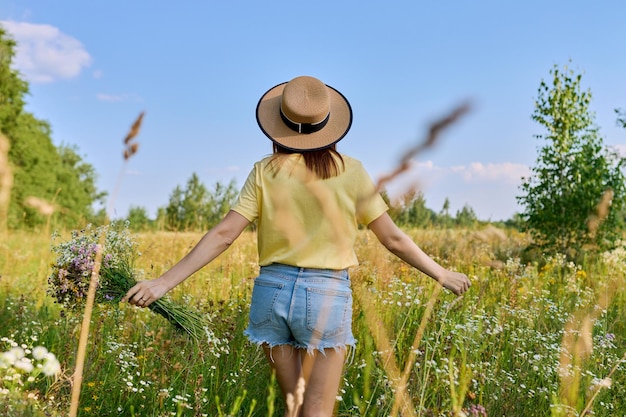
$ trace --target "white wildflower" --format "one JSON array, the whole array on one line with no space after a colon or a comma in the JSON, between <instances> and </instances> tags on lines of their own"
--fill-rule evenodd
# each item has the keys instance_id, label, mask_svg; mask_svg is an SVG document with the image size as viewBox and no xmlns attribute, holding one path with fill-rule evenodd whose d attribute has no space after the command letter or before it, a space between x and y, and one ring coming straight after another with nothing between
<instances>
[{"instance_id":1,"label":"white wildflower","mask_svg":"<svg viewBox=\"0 0 626 417\"><path fill-rule=\"evenodd\" d=\"M45 361L41 369L42 373L47 376L51 376L55 375L59 373L61 369L59 362L54 355L48 353Z\"/></svg>"},{"instance_id":2,"label":"white wildflower","mask_svg":"<svg viewBox=\"0 0 626 417\"><path fill-rule=\"evenodd\" d=\"M41 346L36 346L32 351L32 355L35 360L41 360L45 359L47 354L48 354L48 351L45 347Z\"/></svg>"},{"instance_id":3,"label":"white wildflower","mask_svg":"<svg viewBox=\"0 0 626 417\"><path fill-rule=\"evenodd\" d=\"M34 367L30 359L26 358L20 358L22 359L16 361L13 365L16 369L19 369L25 372L29 373L33 371Z\"/></svg>"}]
</instances>

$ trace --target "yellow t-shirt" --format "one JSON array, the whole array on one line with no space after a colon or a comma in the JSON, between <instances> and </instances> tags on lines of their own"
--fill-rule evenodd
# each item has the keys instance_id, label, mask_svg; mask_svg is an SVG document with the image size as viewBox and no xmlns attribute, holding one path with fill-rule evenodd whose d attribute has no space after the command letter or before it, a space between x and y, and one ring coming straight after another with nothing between
<instances>
[{"instance_id":1,"label":"yellow t-shirt","mask_svg":"<svg viewBox=\"0 0 626 417\"><path fill-rule=\"evenodd\" d=\"M267 166L272 157L267 157L255 164L240 193L238 200L232 209L251 221L257 220L259 262L261 266L278 263L301 267L332 269L344 269L358 264L354 246L359 224L367 225L388 210L388 206L376 190L372 181L359 160L343 155L345 169L337 176L324 180L313 178L300 154L293 154L285 157L279 170Z\"/></svg>"}]
</instances>

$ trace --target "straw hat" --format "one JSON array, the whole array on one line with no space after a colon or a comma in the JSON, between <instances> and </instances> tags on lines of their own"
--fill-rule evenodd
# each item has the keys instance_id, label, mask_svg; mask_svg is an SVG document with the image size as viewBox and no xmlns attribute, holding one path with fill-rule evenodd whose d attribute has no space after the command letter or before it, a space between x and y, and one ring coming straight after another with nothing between
<instances>
[{"instance_id":1,"label":"straw hat","mask_svg":"<svg viewBox=\"0 0 626 417\"><path fill-rule=\"evenodd\" d=\"M351 126L352 120L352 112L350 104L340 92L313 77L305 76L300 76L272 88L265 93L258 102L256 113L257 121L263 133L273 141L286 148L294 150L315 150L327 147L341 140L347 133Z\"/></svg>"}]
</instances>

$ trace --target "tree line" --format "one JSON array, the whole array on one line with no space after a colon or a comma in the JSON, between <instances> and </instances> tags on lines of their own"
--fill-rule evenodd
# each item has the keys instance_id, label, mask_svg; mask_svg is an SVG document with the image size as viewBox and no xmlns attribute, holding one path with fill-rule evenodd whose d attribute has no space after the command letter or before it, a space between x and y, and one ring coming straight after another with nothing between
<instances>
[{"instance_id":1,"label":"tree line","mask_svg":"<svg viewBox=\"0 0 626 417\"><path fill-rule=\"evenodd\" d=\"M194 172L184 188L177 186L171 195L167 205L157 209L156 218L151 219L145 207L137 206L131 206L125 220L129 220L130 228L135 231L176 230L181 231L205 231L214 226L220 221L234 203L238 195L239 189L234 179L227 185L217 182L211 192L202 182ZM449 202L447 198L441 211L437 212L427 207L425 198L421 192L410 191L398 201L391 201L387 193L383 192L383 197L390 207L389 213L396 223L403 227L416 228L439 227L449 228L456 227L474 227L484 223L478 219L473 209L468 205L457 211L454 217L449 212Z\"/></svg>"},{"instance_id":2,"label":"tree line","mask_svg":"<svg viewBox=\"0 0 626 417\"><path fill-rule=\"evenodd\" d=\"M582 89L582 76L566 66L562 69L555 65L550 71L551 80L540 82L532 118L545 132L535 136L541 141L536 162L527 178L523 178L517 200L524 209L503 224L528 232L533 238L532 248L539 251L565 253L573 257L590 250L611 248L624 236L626 181L624 175L625 159L605 145L590 107L592 92ZM3 226L12 229L36 229L42 226L71 229L83 227L86 223L101 224L107 220L104 208L97 211L93 207L104 206L108 194L96 187L97 174L93 166L85 161L74 145L53 145L50 124L24 109L30 86L12 66L16 43L0 25L0 132L8 141L8 168L12 181L0 181L0 187L10 188L10 199L0 205ZM170 195L169 202L157 211L156 218L150 219L144 207L130 207L127 218L134 230L205 230L217 224L234 202L239 190L233 179L229 184L216 183L210 190L194 172L184 187L178 185ZM411 191L394 203L383 193L389 204L391 217L402 227L473 227L481 224L471 207L465 206L452 216L448 199L438 213L427 207L422 192ZM617 125L626 128L626 111L615 108ZM54 210L41 210L41 204L48 204Z\"/></svg>"}]
</instances>

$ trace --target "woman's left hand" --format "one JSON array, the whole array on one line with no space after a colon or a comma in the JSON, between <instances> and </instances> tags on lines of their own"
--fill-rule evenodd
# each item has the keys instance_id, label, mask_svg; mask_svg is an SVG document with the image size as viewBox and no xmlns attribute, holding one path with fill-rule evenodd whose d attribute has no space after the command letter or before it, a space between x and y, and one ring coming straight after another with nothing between
<instances>
[{"instance_id":1,"label":"woman's left hand","mask_svg":"<svg viewBox=\"0 0 626 417\"><path fill-rule=\"evenodd\" d=\"M444 277L441 279L439 281L442 286L457 295L461 295L468 290L471 285L471 281L469 279L465 274L453 271L447 271Z\"/></svg>"}]
</instances>

